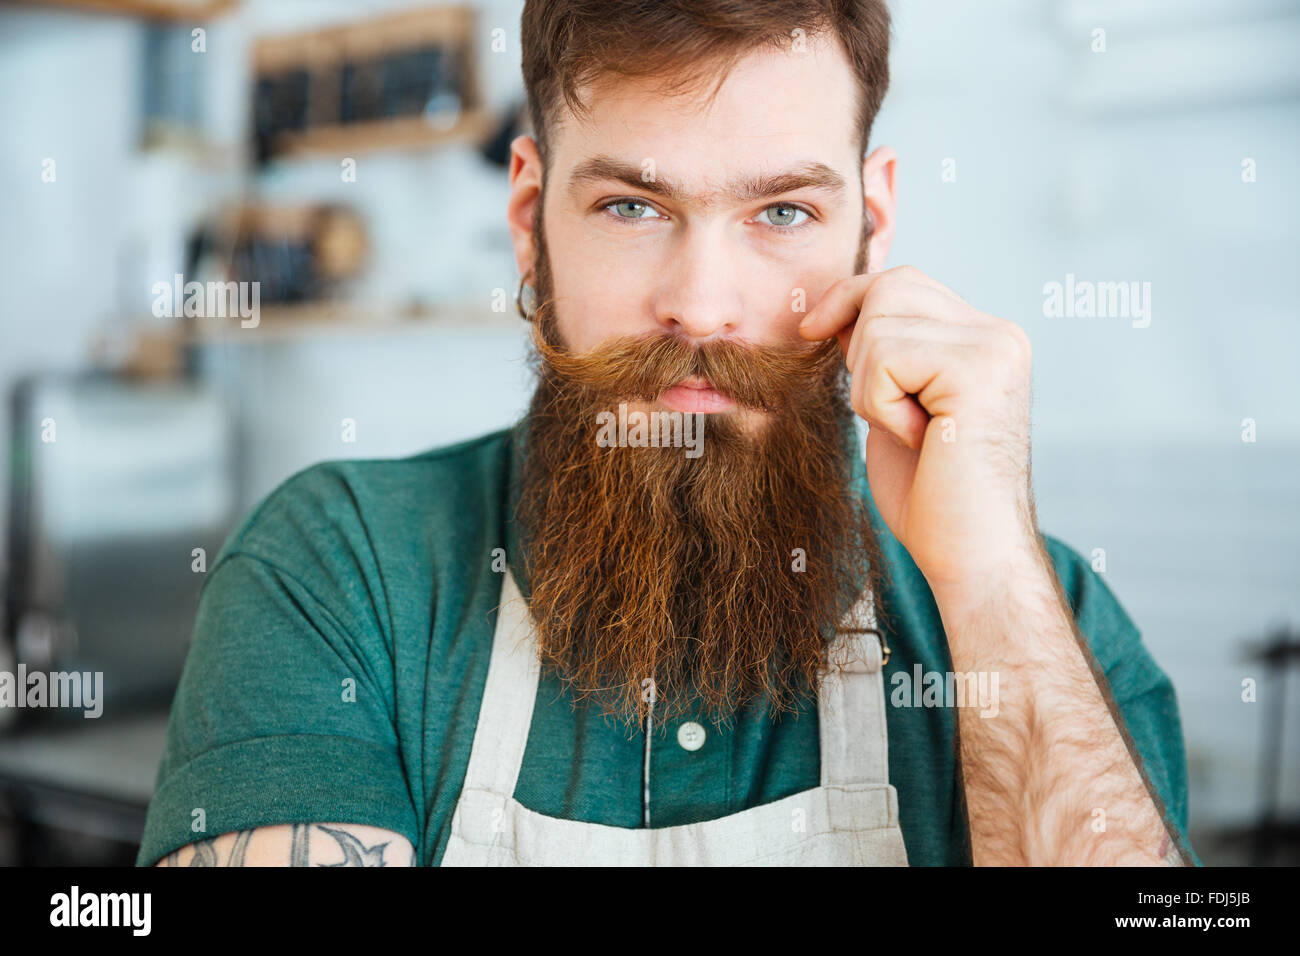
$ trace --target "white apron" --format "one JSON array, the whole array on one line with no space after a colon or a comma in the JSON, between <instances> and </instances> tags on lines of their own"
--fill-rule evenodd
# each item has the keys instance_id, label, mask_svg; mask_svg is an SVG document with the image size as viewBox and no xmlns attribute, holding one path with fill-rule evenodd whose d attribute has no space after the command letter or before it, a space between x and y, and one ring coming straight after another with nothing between
<instances>
[{"instance_id":1,"label":"white apron","mask_svg":"<svg viewBox=\"0 0 1300 956\"><path fill-rule=\"evenodd\" d=\"M831 660L852 662L825 677L819 696L821 785L780 800L712 820L664 828L624 828L549 817L526 808L513 798L529 732L541 669L531 617L509 569L505 571L487 679L467 770L442 865L599 865L908 865L899 819L897 791L888 781L887 738L881 644L874 633L838 634ZM869 587L844 623L849 627L875 627L874 603Z\"/></svg>"}]
</instances>

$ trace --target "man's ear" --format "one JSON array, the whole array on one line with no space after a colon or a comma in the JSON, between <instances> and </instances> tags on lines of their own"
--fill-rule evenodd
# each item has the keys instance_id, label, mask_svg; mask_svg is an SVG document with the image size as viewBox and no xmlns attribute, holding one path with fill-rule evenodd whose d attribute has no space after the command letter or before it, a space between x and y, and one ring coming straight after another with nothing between
<instances>
[{"instance_id":1,"label":"man's ear","mask_svg":"<svg viewBox=\"0 0 1300 956\"><path fill-rule=\"evenodd\" d=\"M542 190L542 163L536 143L530 135L521 135L512 140L509 170L510 193L507 208L507 219L519 275L528 275L535 265L537 252L533 237L535 218L541 215L540 201Z\"/></svg>"},{"instance_id":2,"label":"man's ear","mask_svg":"<svg viewBox=\"0 0 1300 956\"><path fill-rule=\"evenodd\" d=\"M878 272L886 268L886 262L895 233L897 208L896 204L895 179L897 156L892 147L882 146L874 150L864 159L862 174L865 213L871 224L871 235L868 248L868 272Z\"/></svg>"}]
</instances>

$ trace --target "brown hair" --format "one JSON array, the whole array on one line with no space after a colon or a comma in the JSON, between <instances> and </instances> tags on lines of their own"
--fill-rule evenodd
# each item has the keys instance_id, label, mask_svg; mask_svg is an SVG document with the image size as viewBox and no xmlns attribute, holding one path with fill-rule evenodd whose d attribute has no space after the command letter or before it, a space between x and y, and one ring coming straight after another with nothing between
<instances>
[{"instance_id":1,"label":"brown hair","mask_svg":"<svg viewBox=\"0 0 1300 956\"><path fill-rule=\"evenodd\" d=\"M588 112L577 91L605 76L665 79L665 93L687 90L714 69L720 70L714 95L733 65L743 56L762 46L785 48L798 37L808 40L826 33L838 39L858 79L857 134L861 153L866 154L871 128L889 84L890 15L885 0L526 0L521 20L523 76L535 138L544 167L548 164L547 122L555 119L561 100L579 117Z\"/></svg>"}]
</instances>

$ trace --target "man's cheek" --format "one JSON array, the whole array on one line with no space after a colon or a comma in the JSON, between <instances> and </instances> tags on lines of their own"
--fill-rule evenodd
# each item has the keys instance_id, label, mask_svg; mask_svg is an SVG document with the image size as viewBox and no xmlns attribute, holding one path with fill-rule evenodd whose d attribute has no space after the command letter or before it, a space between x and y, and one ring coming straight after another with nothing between
<instances>
[{"instance_id":1,"label":"man's cheek","mask_svg":"<svg viewBox=\"0 0 1300 956\"><path fill-rule=\"evenodd\" d=\"M756 327L751 337L762 343L796 348L807 345L797 331L800 321L814 306L829 284L821 278L795 274L789 274L782 276L770 277L746 290L745 313L755 318Z\"/></svg>"},{"instance_id":2,"label":"man's cheek","mask_svg":"<svg viewBox=\"0 0 1300 956\"><path fill-rule=\"evenodd\" d=\"M570 292L558 291L558 305L562 329L566 334L566 339L582 349L589 349L614 336L643 334L654 329L655 323L646 295L638 290L636 283L613 274L585 274L574 277Z\"/></svg>"}]
</instances>

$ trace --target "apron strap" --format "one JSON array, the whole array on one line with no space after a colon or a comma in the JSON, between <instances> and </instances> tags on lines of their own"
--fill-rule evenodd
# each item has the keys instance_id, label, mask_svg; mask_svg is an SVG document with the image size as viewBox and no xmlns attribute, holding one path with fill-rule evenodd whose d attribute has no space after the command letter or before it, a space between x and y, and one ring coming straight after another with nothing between
<instances>
[{"instance_id":1,"label":"apron strap","mask_svg":"<svg viewBox=\"0 0 1300 956\"><path fill-rule=\"evenodd\" d=\"M842 630L832 642L828 658L830 665L819 695L819 724L821 759L821 785L888 784L888 744L881 641L877 633L868 632L877 628L873 594L868 587L845 620Z\"/></svg>"},{"instance_id":2,"label":"apron strap","mask_svg":"<svg viewBox=\"0 0 1300 956\"><path fill-rule=\"evenodd\" d=\"M488 672L463 789L486 789L495 793L513 796L522 763L531 723L540 673L540 664L532 632L530 614L508 565L504 573Z\"/></svg>"}]
</instances>

